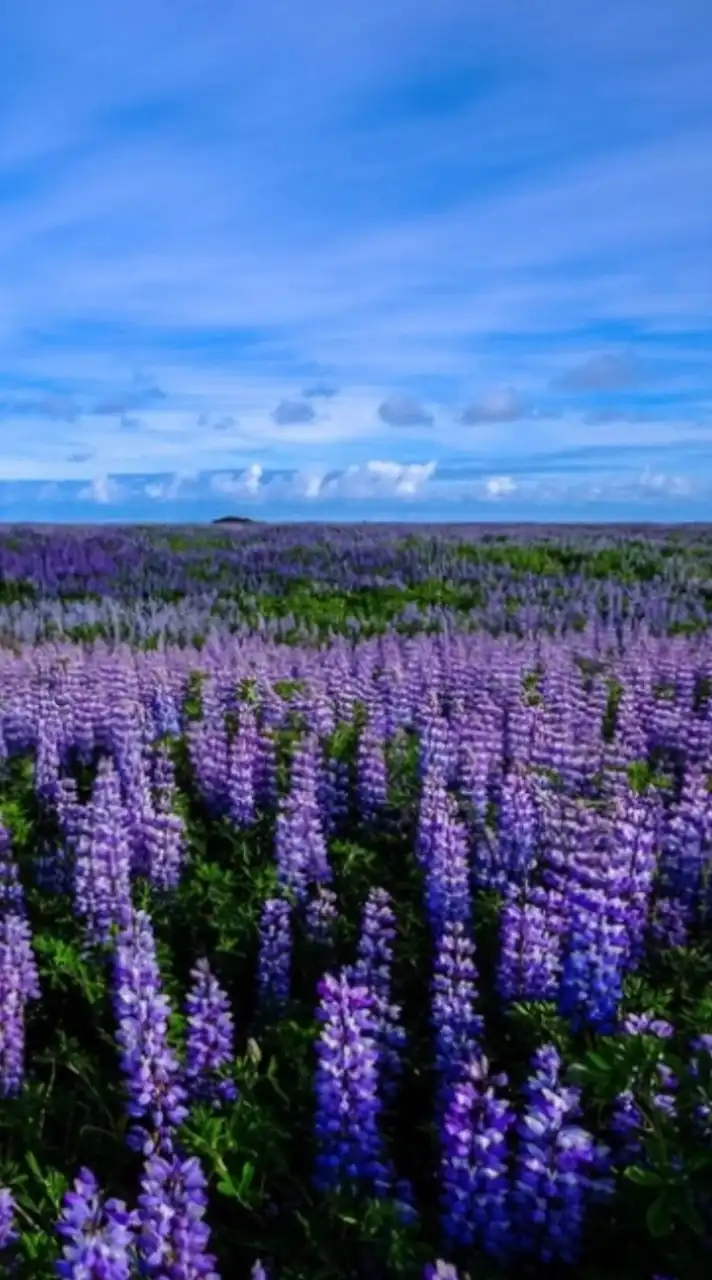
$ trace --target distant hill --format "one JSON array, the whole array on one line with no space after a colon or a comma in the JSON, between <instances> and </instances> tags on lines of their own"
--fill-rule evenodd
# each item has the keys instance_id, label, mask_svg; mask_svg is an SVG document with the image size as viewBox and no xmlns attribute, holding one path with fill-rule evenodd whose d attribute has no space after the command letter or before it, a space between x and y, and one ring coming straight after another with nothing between
<instances>
[{"instance_id":1,"label":"distant hill","mask_svg":"<svg viewBox=\"0 0 712 1280\"><path fill-rule=\"evenodd\" d=\"M226 516L217 518L212 521L213 524L236 524L257 523L254 519L242 516Z\"/></svg>"}]
</instances>

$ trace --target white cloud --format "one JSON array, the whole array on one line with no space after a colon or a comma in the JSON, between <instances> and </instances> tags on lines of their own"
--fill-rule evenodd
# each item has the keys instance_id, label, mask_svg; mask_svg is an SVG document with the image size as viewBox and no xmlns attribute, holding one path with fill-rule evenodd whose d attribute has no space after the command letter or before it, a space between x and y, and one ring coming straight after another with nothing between
<instances>
[{"instance_id":1,"label":"white cloud","mask_svg":"<svg viewBox=\"0 0 712 1280\"><path fill-rule=\"evenodd\" d=\"M150 482L143 487L146 495L158 501L174 501L180 496L186 484L197 479L200 473L193 471L177 472L172 476L164 480Z\"/></svg>"},{"instance_id":2,"label":"white cloud","mask_svg":"<svg viewBox=\"0 0 712 1280\"><path fill-rule=\"evenodd\" d=\"M320 492L325 496L349 499L394 498L414 498L423 491L436 473L437 463L433 461L422 464L401 464L396 462L374 460L362 465L353 464L339 474L326 480Z\"/></svg>"},{"instance_id":3,"label":"white cloud","mask_svg":"<svg viewBox=\"0 0 712 1280\"><path fill-rule=\"evenodd\" d=\"M210 479L211 492L233 497L292 500L341 499L347 500L389 498L408 499L421 494L436 473L437 465L434 461L422 464L403 464L391 461L372 460L362 464L353 464L339 472L330 474L322 469L298 470L290 474L271 476L264 480L264 469L257 463L238 473L218 473Z\"/></svg>"},{"instance_id":4,"label":"white cloud","mask_svg":"<svg viewBox=\"0 0 712 1280\"><path fill-rule=\"evenodd\" d=\"M688 496L694 492L695 484L691 477L673 474L655 473L646 468L639 480L640 487L644 490L656 494L663 494L671 496Z\"/></svg>"},{"instance_id":5,"label":"white cloud","mask_svg":"<svg viewBox=\"0 0 712 1280\"><path fill-rule=\"evenodd\" d=\"M125 495L123 486L107 475L94 477L89 485L81 489L77 495L79 500L92 502L101 505L107 505L120 502Z\"/></svg>"},{"instance_id":6,"label":"white cloud","mask_svg":"<svg viewBox=\"0 0 712 1280\"><path fill-rule=\"evenodd\" d=\"M488 477L485 483L485 490L488 497L496 499L513 494L517 490L518 486L514 479L510 475Z\"/></svg>"},{"instance_id":7,"label":"white cloud","mask_svg":"<svg viewBox=\"0 0 712 1280\"><path fill-rule=\"evenodd\" d=\"M254 496L260 492L263 469L260 464L253 464L240 474L220 473L211 476L210 487L214 493L233 497Z\"/></svg>"}]
</instances>

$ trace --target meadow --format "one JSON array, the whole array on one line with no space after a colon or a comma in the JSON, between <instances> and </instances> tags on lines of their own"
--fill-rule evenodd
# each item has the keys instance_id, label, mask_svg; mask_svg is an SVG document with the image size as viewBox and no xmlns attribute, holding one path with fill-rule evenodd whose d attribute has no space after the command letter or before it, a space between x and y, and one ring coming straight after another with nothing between
<instances>
[{"instance_id":1,"label":"meadow","mask_svg":"<svg viewBox=\"0 0 712 1280\"><path fill-rule=\"evenodd\" d=\"M291 527L247 525L231 528L1 528L0 544L0 1274L30 1280L61 1276L79 1280L511 1280L532 1277L590 1280L699 1280L712 1260L712 528Z\"/></svg>"}]
</instances>

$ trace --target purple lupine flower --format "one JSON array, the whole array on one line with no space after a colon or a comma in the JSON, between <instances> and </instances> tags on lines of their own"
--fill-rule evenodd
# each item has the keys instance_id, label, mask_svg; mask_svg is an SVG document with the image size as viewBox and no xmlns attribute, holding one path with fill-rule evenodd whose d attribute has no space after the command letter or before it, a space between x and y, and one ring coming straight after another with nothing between
<instances>
[{"instance_id":1,"label":"purple lupine flower","mask_svg":"<svg viewBox=\"0 0 712 1280\"><path fill-rule=\"evenodd\" d=\"M280 801L275 830L275 854L280 885L291 890L300 901L306 900L309 882L329 883L332 878L332 871L329 864L318 798L317 741L310 737L305 740L294 753L290 791Z\"/></svg>"},{"instance_id":2,"label":"purple lupine flower","mask_svg":"<svg viewBox=\"0 0 712 1280\"><path fill-rule=\"evenodd\" d=\"M126 813L122 803L118 777L111 761L102 760L90 801L81 813L78 834L74 847L74 908L83 922L89 942L108 942L114 926L127 927L131 912L131 849L128 838Z\"/></svg>"},{"instance_id":3,"label":"purple lupine flower","mask_svg":"<svg viewBox=\"0 0 712 1280\"><path fill-rule=\"evenodd\" d=\"M65 1193L61 1214L56 1229L63 1241L62 1259L55 1264L55 1273L64 1280L128 1280L133 1275L132 1234L132 1216L122 1201L113 1199L104 1202L95 1177L89 1169L82 1168L74 1183L74 1189Z\"/></svg>"},{"instance_id":4,"label":"purple lupine flower","mask_svg":"<svg viewBox=\"0 0 712 1280\"><path fill-rule=\"evenodd\" d=\"M181 730L178 706L171 690L159 682L154 689L151 700L152 735L155 741L169 736L180 737Z\"/></svg>"},{"instance_id":5,"label":"purple lupine flower","mask_svg":"<svg viewBox=\"0 0 712 1280\"><path fill-rule=\"evenodd\" d=\"M37 965L32 948L29 924L24 915L13 911L0 915L0 1096L8 1097L17 1095L21 1088L24 1072L25 1042L25 1010L28 1000L40 998L40 992Z\"/></svg>"},{"instance_id":6,"label":"purple lupine flower","mask_svg":"<svg viewBox=\"0 0 712 1280\"><path fill-rule=\"evenodd\" d=\"M386 805L388 794L388 780L383 737L376 726L369 723L362 731L358 738L356 756L357 788L357 800L360 814L364 821L373 822Z\"/></svg>"},{"instance_id":7,"label":"purple lupine flower","mask_svg":"<svg viewBox=\"0 0 712 1280\"><path fill-rule=\"evenodd\" d=\"M679 1085L679 1081L670 1068L664 1063L658 1062L655 1067L655 1071L658 1078L658 1085L651 1095L651 1103L658 1112L672 1118L676 1115L677 1107L675 1092Z\"/></svg>"},{"instance_id":8,"label":"purple lupine flower","mask_svg":"<svg viewBox=\"0 0 712 1280\"><path fill-rule=\"evenodd\" d=\"M442 1227L446 1240L454 1246L469 1247L478 1242L489 1255L500 1258L505 1255L510 1233L509 1206L510 1184L508 1169L508 1132L514 1121L509 1102L497 1094L507 1084L506 1075L490 1076L488 1060L483 1056L475 1056L464 1066L459 1079L450 1090L441 1126L441 1145Z\"/></svg>"},{"instance_id":9,"label":"purple lupine flower","mask_svg":"<svg viewBox=\"0 0 712 1280\"><path fill-rule=\"evenodd\" d=\"M459 1274L456 1267L452 1264L438 1258L434 1264L430 1263L426 1264L423 1274L423 1280L459 1280Z\"/></svg>"},{"instance_id":10,"label":"purple lupine flower","mask_svg":"<svg viewBox=\"0 0 712 1280\"><path fill-rule=\"evenodd\" d=\"M505 901L500 914L500 954L497 975L497 991L502 1001L527 1000L549 1000L555 998L560 980L562 945L561 910L563 895L539 886L522 889L512 885L507 891Z\"/></svg>"},{"instance_id":11,"label":"purple lupine flower","mask_svg":"<svg viewBox=\"0 0 712 1280\"><path fill-rule=\"evenodd\" d=\"M419 769L421 778L425 778L431 770L436 770L448 781L454 762L449 723L438 711L436 698L428 697L420 715L421 727L419 746Z\"/></svg>"},{"instance_id":12,"label":"purple lupine flower","mask_svg":"<svg viewBox=\"0 0 712 1280\"><path fill-rule=\"evenodd\" d=\"M467 831L456 815L454 802L448 794L442 798L439 808L434 809L431 820L429 848L424 865L425 891L425 904L429 922L433 930L438 931L446 921L470 920L472 908L470 889L470 869Z\"/></svg>"},{"instance_id":13,"label":"purple lupine flower","mask_svg":"<svg viewBox=\"0 0 712 1280\"><path fill-rule=\"evenodd\" d=\"M250 1275L250 1280L269 1280L268 1272L260 1260L256 1260L252 1267Z\"/></svg>"},{"instance_id":14,"label":"purple lupine flower","mask_svg":"<svg viewBox=\"0 0 712 1280\"><path fill-rule=\"evenodd\" d=\"M700 1063L699 1054L701 1053L708 1057L712 1056L712 1034L707 1033L690 1040L690 1047L692 1054L688 1066L688 1074L693 1081L699 1079L700 1071ZM705 1093L699 1103L695 1106L693 1114L696 1125L707 1137L710 1133L712 1114L712 1108Z\"/></svg>"},{"instance_id":15,"label":"purple lupine flower","mask_svg":"<svg viewBox=\"0 0 712 1280\"><path fill-rule=\"evenodd\" d=\"M318 787L319 801L325 835L331 836L343 829L349 812L350 786L350 774L348 762L338 757L327 758Z\"/></svg>"},{"instance_id":16,"label":"purple lupine flower","mask_svg":"<svg viewBox=\"0 0 712 1280\"><path fill-rule=\"evenodd\" d=\"M632 1013L625 1016L621 1023L621 1029L623 1033L631 1035L639 1035L646 1034L662 1039L667 1039L674 1035L674 1027L668 1020L656 1018L650 1013L644 1013L638 1014Z\"/></svg>"},{"instance_id":17,"label":"purple lupine flower","mask_svg":"<svg viewBox=\"0 0 712 1280\"><path fill-rule=\"evenodd\" d=\"M618 1007L623 993L624 967L628 944L625 922L625 904L609 889L602 888L573 891L570 897L573 921L564 958L558 1001L558 1013L569 1019L574 1030L587 1024L604 1033L610 1033L615 1029Z\"/></svg>"},{"instance_id":18,"label":"purple lupine flower","mask_svg":"<svg viewBox=\"0 0 712 1280\"><path fill-rule=\"evenodd\" d=\"M377 1195L387 1195L391 1186L390 1172L384 1162L379 1124L381 1108L378 1086L378 1063L377 1026L373 1011L373 997L366 987L356 984L350 974L342 972L337 976L326 974L317 987L320 1001L316 1014L321 1030L315 1046L317 1065L315 1077L316 1111L314 1126L318 1149L314 1181L318 1190L336 1191L362 1184Z\"/></svg>"},{"instance_id":19,"label":"purple lupine flower","mask_svg":"<svg viewBox=\"0 0 712 1280\"><path fill-rule=\"evenodd\" d=\"M291 983L292 945L291 906L284 899L270 898L265 901L261 915L257 981L259 1006L262 1012L283 1009L289 999Z\"/></svg>"},{"instance_id":20,"label":"purple lupine flower","mask_svg":"<svg viewBox=\"0 0 712 1280\"><path fill-rule=\"evenodd\" d=\"M276 745L274 736L267 727L260 727L255 747L254 782L256 804L260 810L267 810L276 806L278 798L277 771L277 756Z\"/></svg>"},{"instance_id":21,"label":"purple lupine flower","mask_svg":"<svg viewBox=\"0 0 712 1280\"><path fill-rule=\"evenodd\" d=\"M513 1238L520 1253L546 1263L559 1259L568 1263L574 1263L580 1247L587 1201L591 1197L593 1178L602 1164L602 1155L590 1133L570 1122L579 1115L580 1090L560 1083L561 1058L555 1047L548 1045L537 1051L532 1059L532 1073L526 1087L526 1107L517 1124L518 1143L515 1161L512 1197L513 1219Z\"/></svg>"},{"instance_id":22,"label":"purple lupine flower","mask_svg":"<svg viewBox=\"0 0 712 1280\"><path fill-rule=\"evenodd\" d=\"M391 970L393 955L393 943L397 935L396 919L389 894L377 886L369 894L364 909L356 963L353 969L353 982L368 988L373 997L373 1013L377 1026L377 1036L380 1053L381 1085L384 1101L393 1097L396 1083L402 1071L402 1055L405 1042L405 1032L400 1020L400 1008L391 1002Z\"/></svg>"},{"instance_id":23,"label":"purple lupine flower","mask_svg":"<svg viewBox=\"0 0 712 1280\"><path fill-rule=\"evenodd\" d=\"M189 1097L221 1102L235 1101L238 1089L230 1079L220 1078L222 1070L230 1065L234 1057L234 1022L228 998L212 972L207 959L200 959L191 972L192 985L186 1000L187 1026L187 1055L185 1078Z\"/></svg>"},{"instance_id":24,"label":"purple lupine flower","mask_svg":"<svg viewBox=\"0 0 712 1280\"><path fill-rule=\"evenodd\" d=\"M513 772L504 777L498 816L498 843L493 874L489 884L489 888L503 888L508 884L523 882L535 859L538 828L538 816L530 782L519 773Z\"/></svg>"},{"instance_id":25,"label":"purple lupine flower","mask_svg":"<svg viewBox=\"0 0 712 1280\"><path fill-rule=\"evenodd\" d=\"M422 780L418 809L418 821L415 845L415 854L418 862L424 870L429 864L435 840L439 833L442 823L442 815L447 810L448 796L444 778L438 771L431 769Z\"/></svg>"},{"instance_id":26,"label":"purple lupine flower","mask_svg":"<svg viewBox=\"0 0 712 1280\"><path fill-rule=\"evenodd\" d=\"M137 1251L142 1275L160 1280L169 1276L173 1280L219 1280L214 1257L209 1251L210 1230L204 1219L207 1203L205 1177L197 1157L182 1158L178 1153L166 1158L154 1154L146 1160L136 1214L137 1224Z\"/></svg>"},{"instance_id":27,"label":"purple lupine flower","mask_svg":"<svg viewBox=\"0 0 712 1280\"><path fill-rule=\"evenodd\" d=\"M440 1104L444 1101L450 1086L460 1074L464 1064L474 1056L483 1032L483 1018L476 1012L477 990L477 971L475 963L475 945L466 925L459 921L447 921L437 939L432 990L431 1019L435 1034L435 1064L439 1079Z\"/></svg>"},{"instance_id":28,"label":"purple lupine flower","mask_svg":"<svg viewBox=\"0 0 712 1280\"><path fill-rule=\"evenodd\" d=\"M9 1189L0 1186L0 1250L4 1250L16 1242L20 1236L14 1226L15 1205L14 1197Z\"/></svg>"},{"instance_id":29,"label":"purple lupine flower","mask_svg":"<svg viewBox=\"0 0 712 1280\"><path fill-rule=\"evenodd\" d=\"M226 781L226 812L229 819L238 827L246 827L254 823L256 808L255 785L254 780L258 735L257 724L254 711L249 705L243 705L240 709L238 729L228 747L228 767Z\"/></svg>"},{"instance_id":30,"label":"purple lupine flower","mask_svg":"<svg viewBox=\"0 0 712 1280\"><path fill-rule=\"evenodd\" d=\"M305 909L305 926L307 935L311 941L319 944L328 945L333 939L334 929L338 919L338 902L336 894L328 886L317 885L308 902Z\"/></svg>"},{"instance_id":31,"label":"purple lupine flower","mask_svg":"<svg viewBox=\"0 0 712 1280\"><path fill-rule=\"evenodd\" d=\"M614 1162L620 1169L638 1163L642 1158L644 1151L643 1133L644 1127L644 1117L632 1090L628 1089L618 1094L614 1100L609 1127L611 1138L611 1144Z\"/></svg>"},{"instance_id":32,"label":"purple lupine flower","mask_svg":"<svg viewBox=\"0 0 712 1280\"><path fill-rule=\"evenodd\" d=\"M7 828L0 822L0 912L13 911L20 913L24 912L25 904L24 892L20 879L17 864L13 856L11 836Z\"/></svg>"},{"instance_id":33,"label":"purple lupine flower","mask_svg":"<svg viewBox=\"0 0 712 1280\"><path fill-rule=\"evenodd\" d=\"M133 1124L126 1139L132 1147L148 1152L155 1149L172 1150L172 1130L181 1124L188 1114L179 1063L168 1041L169 1000L163 992L153 933L148 915L144 912L136 912L130 925L116 936L113 960L113 1003L118 1026L116 1034L127 1096L126 1112L132 1120L143 1120L150 1124L152 1132Z\"/></svg>"},{"instance_id":34,"label":"purple lupine flower","mask_svg":"<svg viewBox=\"0 0 712 1280\"><path fill-rule=\"evenodd\" d=\"M166 806L160 804L155 810L144 815L142 836L146 855L146 872L151 885L160 890L171 890L178 886L187 851L187 845L185 825L181 816Z\"/></svg>"}]
</instances>

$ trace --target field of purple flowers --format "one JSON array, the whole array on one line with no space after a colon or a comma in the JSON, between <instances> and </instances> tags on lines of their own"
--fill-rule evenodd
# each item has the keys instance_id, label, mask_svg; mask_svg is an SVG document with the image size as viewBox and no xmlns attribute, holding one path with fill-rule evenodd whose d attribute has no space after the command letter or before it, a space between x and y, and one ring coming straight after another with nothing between
<instances>
[{"instance_id":1,"label":"field of purple flowers","mask_svg":"<svg viewBox=\"0 0 712 1280\"><path fill-rule=\"evenodd\" d=\"M668 530L244 527L233 530L4 528L0 547L0 1273L22 1280L249 1280L511 1280L535 1276L593 1280L700 1280L712 1261L712 530Z\"/></svg>"}]
</instances>

